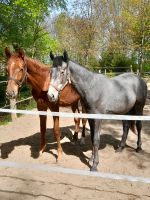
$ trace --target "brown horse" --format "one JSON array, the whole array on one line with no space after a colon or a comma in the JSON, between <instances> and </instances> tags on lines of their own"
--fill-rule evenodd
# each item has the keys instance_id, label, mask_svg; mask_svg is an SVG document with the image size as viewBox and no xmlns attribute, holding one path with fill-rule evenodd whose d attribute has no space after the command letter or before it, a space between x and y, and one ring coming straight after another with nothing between
<instances>
[{"instance_id":1,"label":"brown horse","mask_svg":"<svg viewBox=\"0 0 150 200\"><path fill-rule=\"evenodd\" d=\"M9 49L5 47L5 53L8 59L6 67L6 71L8 75L8 83L6 91L6 95L9 99L12 98L16 98L20 87L26 82L30 84L32 88L32 94L37 104L37 109L40 111L47 111L48 107L52 112L59 112L59 106L71 106L73 112L79 112L79 108L78 105L80 98L79 94L75 91L71 85L69 84L61 91L60 98L59 102L55 103L50 102L47 97L47 93L50 80L50 68L40 62L25 56L24 49L19 49L17 53L11 53ZM60 159L62 154L62 149L60 141L60 137L61 135L59 125L59 117L55 116L53 118L54 124L53 129L54 127L54 133L57 143L57 149L58 155L57 159ZM46 124L47 116L40 115L40 127L41 137L40 148L40 152L44 151L46 145L45 140ZM75 130L74 139L77 139L78 134L79 130L80 120L79 118L75 118ZM85 136L85 127L86 121L85 119L81 121L83 125L82 136Z\"/></svg>"}]
</instances>

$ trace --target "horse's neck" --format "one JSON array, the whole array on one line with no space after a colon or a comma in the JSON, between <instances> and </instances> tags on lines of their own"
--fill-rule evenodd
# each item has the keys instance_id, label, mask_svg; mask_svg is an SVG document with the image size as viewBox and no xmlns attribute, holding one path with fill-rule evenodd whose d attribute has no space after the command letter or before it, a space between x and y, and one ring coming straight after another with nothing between
<instances>
[{"instance_id":1,"label":"horse's neck","mask_svg":"<svg viewBox=\"0 0 150 200\"><path fill-rule=\"evenodd\" d=\"M69 61L69 68L71 75L71 80L74 86L80 94L82 97L82 93L84 97L84 91L85 93L87 89L88 90L90 83L91 85L92 80L94 80L94 73L79 65L71 61Z\"/></svg>"},{"instance_id":2,"label":"horse's neck","mask_svg":"<svg viewBox=\"0 0 150 200\"><path fill-rule=\"evenodd\" d=\"M32 59L28 58L26 58L27 70L27 76L29 84L31 85L33 89L40 90L47 90L47 87L45 85L48 78L48 74L46 70L43 73L41 66L40 67L40 63L37 62Z\"/></svg>"},{"instance_id":3,"label":"horse's neck","mask_svg":"<svg viewBox=\"0 0 150 200\"><path fill-rule=\"evenodd\" d=\"M79 77L83 80L87 80L88 77L93 77L94 75L94 73L90 71L84 67L83 67L76 63L72 61L69 61L69 68L72 73L72 76L74 76L74 78L79 79Z\"/></svg>"}]
</instances>

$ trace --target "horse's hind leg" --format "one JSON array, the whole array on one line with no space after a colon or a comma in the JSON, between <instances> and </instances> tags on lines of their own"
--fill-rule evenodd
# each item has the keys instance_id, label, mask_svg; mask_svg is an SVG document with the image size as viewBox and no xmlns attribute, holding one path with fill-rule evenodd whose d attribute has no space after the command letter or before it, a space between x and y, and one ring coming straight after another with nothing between
<instances>
[{"instance_id":1,"label":"horse's hind leg","mask_svg":"<svg viewBox=\"0 0 150 200\"><path fill-rule=\"evenodd\" d=\"M130 121L126 120L124 120L122 121L123 125L123 133L121 141L116 151L117 152L122 152L123 148L124 149L126 142L126 141L128 134L130 126Z\"/></svg>"},{"instance_id":2,"label":"horse's hind leg","mask_svg":"<svg viewBox=\"0 0 150 200\"><path fill-rule=\"evenodd\" d=\"M138 132L137 146L136 152L140 152L142 150L141 145L142 145L141 138L142 123L140 120L137 120L136 122L137 134ZM144 105L139 103L138 102L135 106L135 115L143 115L143 111Z\"/></svg>"},{"instance_id":3,"label":"horse's hind leg","mask_svg":"<svg viewBox=\"0 0 150 200\"><path fill-rule=\"evenodd\" d=\"M138 137L137 142L137 147L136 152L140 152L142 150L141 145L142 145L141 138L142 123L141 120L137 120L136 123L136 127L138 135L136 136ZM143 115L143 110L145 103L144 99L142 103L138 102L136 102L134 110L135 115L140 115L138 116L142 115L141 116Z\"/></svg>"},{"instance_id":4,"label":"horse's hind leg","mask_svg":"<svg viewBox=\"0 0 150 200\"><path fill-rule=\"evenodd\" d=\"M138 134L137 147L136 152L140 152L142 150L141 145L142 145L141 138L141 132L142 126L142 122L138 120L137 122L136 120L136 126Z\"/></svg>"}]
</instances>

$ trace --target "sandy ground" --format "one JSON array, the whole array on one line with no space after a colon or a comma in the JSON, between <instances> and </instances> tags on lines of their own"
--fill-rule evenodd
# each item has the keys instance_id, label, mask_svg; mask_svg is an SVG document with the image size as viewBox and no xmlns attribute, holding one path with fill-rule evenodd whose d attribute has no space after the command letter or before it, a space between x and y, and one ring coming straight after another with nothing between
<instances>
[{"instance_id":1,"label":"sandy ground","mask_svg":"<svg viewBox=\"0 0 150 200\"><path fill-rule=\"evenodd\" d=\"M50 173L37 170L18 169L0 166L0 199L19 200L29 200L33 199L44 200L50 199L57 200L69 200L76 199L80 200L89 199L99 200L103 199L108 200L112 199L115 200L150 200L150 184L117 180L112 180L103 178L56 173ZM56 163L56 145L52 129L53 123L51 117L48 117L46 138L47 144L45 152L39 157L38 151L40 138L39 127L39 120L38 116L25 115L19 118L16 121L5 126L1 126L0 129L1 156L0 161L9 161L36 164L45 164L49 166L65 167L78 169L89 170L88 158L91 156L91 144L88 125L87 123L86 138L86 144L82 147L79 142L73 145L70 141L74 128L74 123L73 119L67 118L61 118L60 122L62 134L62 139L61 141L64 153L62 159L59 163ZM143 146L143 150L140 154L135 152L137 136L130 132L128 137L126 149L121 153L115 153L115 149L118 144L122 134L122 126L120 121L112 121L108 120L103 122L101 134L101 139L99 152L100 162L97 171L136 176L141 176L146 178L150 178L150 121L143 123L142 138ZM61 111L71 111L67 108L62 108ZM150 115L150 112L147 110L145 114ZM149 109L147 105L145 109Z\"/></svg>"}]
</instances>

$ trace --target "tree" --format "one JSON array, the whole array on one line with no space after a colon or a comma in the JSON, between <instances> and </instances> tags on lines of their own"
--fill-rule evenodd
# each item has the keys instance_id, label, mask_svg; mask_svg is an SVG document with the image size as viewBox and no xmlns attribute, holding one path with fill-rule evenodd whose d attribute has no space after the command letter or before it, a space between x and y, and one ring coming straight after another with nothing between
<instances>
[{"instance_id":1,"label":"tree","mask_svg":"<svg viewBox=\"0 0 150 200\"><path fill-rule=\"evenodd\" d=\"M148 52L150 51L150 4L149 0L133 0L129 2L130 1L126 0L126 3L124 7L123 14L123 15L126 19L126 23L128 23L128 28L127 33L129 38L130 37L132 40L132 47L131 47L133 50L137 55L137 59L139 66L141 74L143 73L143 67L148 61L150 57Z\"/></svg>"},{"instance_id":2,"label":"tree","mask_svg":"<svg viewBox=\"0 0 150 200\"><path fill-rule=\"evenodd\" d=\"M65 1L63 0L36 0L38 1L32 0L1 0L0 3L1 8L0 19L1 22L0 27L0 31L1 37L0 41L3 46L13 45L11 44L16 43L20 46L25 48L29 56L41 58L39 51L46 51L44 52L48 53L48 48L51 48L47 45L49 44L50 46L50 41L54 41L51 36L47 31L46 28L46 24L44 21L46 17L50 14L50 9L54 8L55 7L59 7L64 8L65 6Z\"/></svg>"},{"instance_id":3,"label":"tree","mask_svg":"<svg viewBox=\"0 0 150 200\"><path fill-rule=\"evenodd\" d=\"M95 62L95 60L98 57L97 52L98 52L97 43L99 37L97 24L93 14L91 1L87 0L83 0L85 1L74 1L73 4L73 9L70 9L68 13L61 13L56 20L55 25L56 36L58 39L60 43L63 48L68 50L72 58L81 64L88 66L90 62Z\"/></svg>"}]
</instances>

